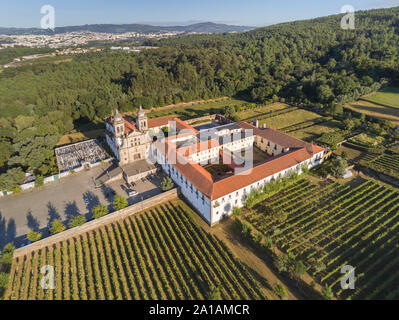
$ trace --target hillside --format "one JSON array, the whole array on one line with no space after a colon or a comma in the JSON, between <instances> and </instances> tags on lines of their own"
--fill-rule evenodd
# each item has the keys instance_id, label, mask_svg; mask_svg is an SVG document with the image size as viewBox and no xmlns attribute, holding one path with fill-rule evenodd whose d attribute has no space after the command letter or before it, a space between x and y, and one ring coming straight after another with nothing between
<instances>
[{"instance_id":1,"label":"hillside","mask_svg":"<svg viewBox=\"0 0 399 320\"><path fill-rule=\"evenodd\" d=\"M0 28L0 34L9 35L47 34L59 34L71 32L81 32L86 31L108 33L124 33L128 32L149 33L154 33L172 31L177 31L189 33L191 32L200 33L216 33L239 32L244 32L255 28L252 27L220 24L209 22L205 22L183 26L155 26L144 24L96 24L76 26L56 27L54 31L50 30L45 30L38 28Z\"/></svg>"}]
</instances>

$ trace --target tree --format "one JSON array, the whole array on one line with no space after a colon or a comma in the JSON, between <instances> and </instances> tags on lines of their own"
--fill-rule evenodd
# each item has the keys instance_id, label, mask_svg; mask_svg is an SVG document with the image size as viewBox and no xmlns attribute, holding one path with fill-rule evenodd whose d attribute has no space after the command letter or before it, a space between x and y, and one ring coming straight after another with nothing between
<instances>
[{"instance_id":1,"label":"tree","mask_svg":"<svg viewBox=\"0 0 399 320\"><path fill-rule=\"evenodd\" d=\"M330 286L327 285L329 284L325 284L325 285L322 290L322 294L325 299L327 300L331 300L334 296L332 290Z\"/></svg>"},{"instance_id":2,"label":"tree","mask_svg":"<svg viewBox=\"0 0 399 320\"><path fill-rule=\"evenodd\" d=\"M343 121L344 127L345 129L349 131L351 131L355 128L356 124L354 120L352 119L346 119Z\"/></svg>"},{"instance_id":3,"label":"tree","mask_svg":"<svg viewBox=\"0 0 399 320\"><path fill-rule=\"evenodd\" d=\"M320 272L324 271L326 268L325 264L321 261L318 261L318 263L317 261L313 267L315 272L319 273Z\"/></svg>"},{"instance_id":4,"label":"tree","mask_svg":"<svg viewBox=\"0 0 399 320\"><path fill-rule=\"evenodd\" d=\"M86 221L86 219L84 215L77 215L72 218L69 223L69 227L72 228L77 227L83 225Z\"/></svg>"},{"instance_id":5,"label":"tree","mask_svg":"<svg viewBox=\"0 0 399 320\"><path fill-rule=\"evenodd\" d=\"M336 142L333 142L331 145L330 149L332 150L330 151L336 151L338 148L338 146Z\"/></svg>"},{"instance_id":6,"label":"tree","mask_svg":"<svg viewBox=\"0 0 399 320\"><path fill-rule=\"evenodd\" d=\"M169 177L166 177L162 180L161 187L163 191L167 191L171 190L174 186L174 184L173 180Z\"/></svg>"},{"instance_id":7,"label":"tree","mask_svg":"<svg viewBox=\"0 0 399 320\"><path fill-rule=\"evenodd\" d=\"M36 175L35 180L35 186L38 187L43 186L44 182L44 178L43 175Z\"/></svg>"},{"instance_id":8,"label":"tree","mask_svg":"<svg viewBox=\"0 0 399 320\"><path fill-rule=\"evenodd\" d=\"M274 285L273 289L274 293L283 300L286 300L288 296L288 294L285 287L278 282Z\"/></svg>"},{"instance_id":9,"label":"tree","mask_svg":"<svg viewBox=\"0 0 399 320\"><path fill-rule=\"evenodd\" d=\"M33 242L40 240L42 236L42 233L39 232L35 232L35 231L31 229L27 234L27 239Z\"/></svg>"},{"instance_id":10,"label":"tree","mask_svg":"<svg viewBox=\"0 0 399 320\"><path fill-rule=\"evenodd\" d=\"M345 173L348 166L348 162L344 159L340 157L338 157L332 160L332 161L330 170L332 175L337 178L338 178L342 177Z\"/></svg>"},{"instance_id":11,"label":"tree","mask_svg":"<svg viewBox=\"0 0 399 320\"><path fill-rule=\"evenodd\" d=\"M235 217L239 217L241 215L242 211L240 208L236 207L234 207L232 211L233 216Z\"/></svg>"},{"instance_id":12,"label":"tree","mask_svg":"<svg viewBox=\"0 0 399 320\"><path fill-rule=\"evenodd\" d=\"M93 217L94 219L98 219L108 214L109 212L108 208L105 206L101 205L97 205L97 206L93 208ZM116 210L121 210L119 209L118 209Z\"/></svg>"},{"instance_id":13,"label":"tree","mask_svg":"<svg viewBox=\"0 0 399 320\"><path fill-rule=\"evenodd\" d=\"M287 271L289 267L289 263L288 258L286 255L282 254L275 256L274 262L273 260L275 266L280 273L285 272Z\"/></svg>"},{"instance_id":14,"label":"tree","mask_svg":"<svg viewBox=\"0 0 399 320\"><path fill-rule=\"evenodd\" d=\"M125 198L118 194L116 194L113 203L113 207L115 211L121 210L128 206L128 202Z\"/></svg>"},{"instance_id":15,"label":"tree","mask_svg":"<svg viewBox=\"0 0 399 320\"><path fill-rule=\"evenodd\" d=\"M15 248L13 244L11 243L9 243L4 246L1 256L0 263L10 266L11 266L13 257L13 255Z\"/></svg>"},{"instance_id":16,"label":"tree","mask_svg":"<svg viewBox=\"0 0 399 320\"><path fill-rule=\"evenodd\" d=\"M9 275L8 273L0 272L0 288L7 288L9 280Z\"/></svg>"},{"instance_id":17,"label":"tree","mask_svg":"<svg viewBox=\"0 0 399 320\"><path fill-rule=\"evenodd\" d=\"M232 106L227 106L226 108L225 106L224 112L225 116L230 117L232 117L236 111L234 107Z\"/></svg>"},{"instance_id":18,"label":"tree","mask_svg":"<svg viewBox=\"0 0 399 320\"><path fill-rule=\"evenodd\" d=\"M52 235L62 232L66 229L66 227L60 220L56 219L55 218L52 222L50 229L50 231Z\"/></svg>"},{"instance_id":19,"label":"tree","mask_svg":"<svg viewBox=\"0 0 399 320\"><path fill-rule=\"evenodd\" d=\"M296 261L295 266L295 275L300 279L303 274L305 274L306 270L306 267L301 260L297 260L299 261Z\"/></svg>"},{"instance_id":20,"label":"tree","mask_svg":"<svg viewBox=\"0 0 399 320\"><path fill-rule=\"evenodd\" d=\"M206 299L209 300L222 300L220 291L218 287L212 286L209 290L206 295Z\"/></svg>"}]
</instances>

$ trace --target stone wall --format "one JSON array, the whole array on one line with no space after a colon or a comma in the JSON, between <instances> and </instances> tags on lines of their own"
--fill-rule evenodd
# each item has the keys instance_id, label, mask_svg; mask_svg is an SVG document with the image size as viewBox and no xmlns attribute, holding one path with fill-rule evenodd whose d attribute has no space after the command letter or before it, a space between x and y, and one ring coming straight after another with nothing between
<instances>
[{"instance_id":1,"label":"stone wall","mask_svg":"<svg viewBox=\"0 0 399 320\"><path fill-rule=\"evenodd\" d=\"M101 218L88 222L81 226L73 228L38 241L26 246L15 250L14 253L14 258L23 256L33 251L41 249L54 244L71 238L98 228L104 225L106 225L143 211L155 206L163 202L172 200L178 197L177 189L173 189L163 193L121 210L109 214Z\"/></svg>"}]
</instances>

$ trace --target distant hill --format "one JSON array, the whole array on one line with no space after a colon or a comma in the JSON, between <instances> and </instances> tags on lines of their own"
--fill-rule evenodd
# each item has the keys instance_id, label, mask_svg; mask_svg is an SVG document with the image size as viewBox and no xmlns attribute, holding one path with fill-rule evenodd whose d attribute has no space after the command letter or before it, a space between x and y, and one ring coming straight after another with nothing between
<instances>
[{"instance_id":1,"label":"distant hill","mask_svg":"<svg viewBox=\"0 0 399 320\"><path fill-rule=\"evenodd\" d=\"M7 35L17 35L40 34L58 34L72 32L90 31L93 32L116 33L134 32L145 33L163 32L172 31L177 31L189 33L195 32L200 33L218 33L239 32L243 32L255 29L254 27L220 24L209 22L205 22L203 23L199 23L186 26L155 26L144 24L96 24L77 26L57 27L54 31L37 28L0 28L0 34Z\"/></svg>"}]
</instances>

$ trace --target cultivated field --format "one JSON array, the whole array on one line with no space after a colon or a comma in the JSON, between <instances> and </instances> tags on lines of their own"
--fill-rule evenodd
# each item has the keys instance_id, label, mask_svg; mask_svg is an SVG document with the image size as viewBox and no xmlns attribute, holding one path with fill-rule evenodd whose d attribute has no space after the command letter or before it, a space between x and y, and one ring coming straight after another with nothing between
<instances>
[{"instance_id":1,"label":"cultivated field","mask_svg":"<svg viewBox=\"0 0 399 320\"><path fill-rule=\"evenodd\" d=\"M360 160L360 164L366 167L368 167L376 171L399 179L399 154L394 153L390 154L384 153L385 154L378 155L368 154Z\"/></svg>"},{"instance_id":2,"label":"cultivated field","mask_svg":"<svg viewBox=\"0 0 399 320\"><path fill-rule=\"evenodd\" d=\"M191 210L182 200L164 204L137 215L51 246L23 257L15 259L12 266L10 284L5 297L7 299L119 299L204 299L212 286L219 287L222 298L229 299L265 299L263 290L247 268L237 260L222 242L194 224L187 214ZM53 265L55 269L55 290L43 290L40 285L41 275L40 270L43 265Z\"/></svg>"},{"instance_id":3,"label":"cultivated field","mask_svg":"<svg viewBox=\"0 0 399 320\"><path fill-rule=\"evenodd\" d=\"M330 117L323 117L316 113L282 103L274 103L274 104L263 107L237 113L240 120L251 122L257 119L262 127L263 123L268 127L280 130L298 138L310 141L315 139L324 133L329 133L339 128L339 122L334 120Z\"/></svg>"},{"instance_id":4,"label":"cultivated field","mask_svg":"<svg viewBox=\"0 0 399 320\"><path fill-rule=\"evenodd\" d=\"M211 114L223 114L225 106L238 106L249 103L247 101L234 99L226 99L220 101L212 102L208 102L204 101L200 103L185 103L181 105L176 105L176 107L169 106L160 109L162 110L152 111L146 115L150 118L156 118L166 116L175 116L180 118L183 120L199 117Z\"/></svg>"},{"instance_id":5,"label":"cultivated field","mask_svg":"<svg viewBox=\"0 0 399 320\"><path fill-rule=\"evenodd\" d=\"M255 207L253 211L245 214L244 218L265 236L270 237L275 245L285 253L291 253L304 262L313 278L323 285L328 284L332 289L335 296L341 299L399 299L399 255L397 254L399 246L399 190L381 184L375 181L357 178L347 183L330 182L319 185L303 179ZM355 290L342 290L340 284L341 276L340 269L346 265L354 266L356 279ZM268 212L285 210L287 217L284 221L275 219Z\"/></svg>"}]
</instances>

